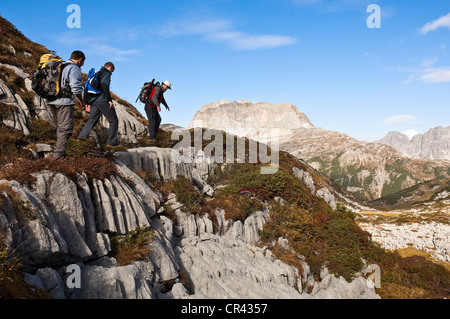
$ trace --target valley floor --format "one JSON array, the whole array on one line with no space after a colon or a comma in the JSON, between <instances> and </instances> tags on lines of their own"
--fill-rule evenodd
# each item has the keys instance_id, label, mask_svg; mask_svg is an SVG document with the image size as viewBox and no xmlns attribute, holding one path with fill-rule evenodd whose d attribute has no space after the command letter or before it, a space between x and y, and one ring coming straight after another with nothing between
<instances>
[{"instance_id":1,"label":"valley floor","mask_svg":"<svg viewBox=\"0 0 450 319\"><path fill-rule=\"evenodd\" d=\"M423 204L410 209L390 211L363 211L358 214L357 220L359 224L363 229L372 234L372 239L380 244L385 248L391 250L397 250L403 256L420 255L442 264L448 269L450 269L450 201L449 200L438 203L428 204Z\"/></svg>"}]
</instances>

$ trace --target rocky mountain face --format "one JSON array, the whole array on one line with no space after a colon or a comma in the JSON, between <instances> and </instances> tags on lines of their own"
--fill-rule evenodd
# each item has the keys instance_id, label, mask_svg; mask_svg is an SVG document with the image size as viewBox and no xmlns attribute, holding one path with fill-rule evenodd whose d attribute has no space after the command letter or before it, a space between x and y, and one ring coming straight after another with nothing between
<instances>
[{"instance_id":1,"label":"rocky mountain face","mask_svg":"<svg viewBox=\"0 0 450 319\"><path fill-rule=\"evenodd\" d=\"M287 103L280 104L258 103L252 103L248 100L230 102L224 100L205 105L197 112L187 128L202 127L216 129L264 142L270 141L272 139L291 135L294 130L312 128L314 127L305 114L299 111L294 105Z\"/></svg>"},{"instance_id":2,"label":"rocky mountain face","mask_svg":"<svg viewBox=\"0 0 450 319\"><path fill-rule=\"evenodd\" d=\"M175 194L170 194L164 202L158 190L152 188L136 173L144 169L154 173L155 181L171 181L181 175L188 179L202 191L208 192L212 188L205 182L214 165L208 162L187 164L173 162L170 149L152 147L134 149L116 153L115 165L119 174L100 180L91 179L84 174L77 174L73 180L61 173L46 171L35 173L36 182L29 188L16 181L0 180L0 188L10 190L0 192L4 202L0 215L0 230L8 247L17 248L22 257L27 281L49 293L55 298L135 298L139 299L166 298L380 298L362 276L364 270L350 283L331 274L324 268L319 279L315 279L304 261L301 274L297 268L280 261L267 247L258 246L259 233L268 219L267 210L257 211L243 221L227 219L221 209L216 212L216 228L208 215L202 216L187 213ZM110 257L112 246L111 235L125 235L140 227L150 226L153 232L148 256L128 265L118 266L115 258ZM73 265L80 268L79 288L74 288L70 285ZM19 211L12 194L27 204L27 213ZM165 213L170 208L174 214L174 218L168 218ZM280 238L280 244L288 247L288 242Z\"/></svg>"},{"instance_id":3,"label":"rocky mountain face","mask_svg":"<svg viewBox=\"0 0 450 319\"><path fill-rule=\"evenodd\" d=\"M406 135L399 132L390 132L382 139L377 142L379 142L393 147L404 155L414 159L445 160L450 160L450 126L444 127L440 126L440 127L433 128L424 134L417 134L410 140Z\"/></svg>"},{"instance_id":4,"label":"rocky mountain face","mask_svg":"<svg viewBox=\"0 0 450 319\"><path fill-rule=\"evenodd\" d=\"M321 129L297 130L292 136L280 138L280 148L306 160L311 166L328 176L334 181L363 200L372 200L393 194L427 180L433 180L437 178L449 178L449 164L422 160L414 160L404 156L394 149L384 144L359 141L342 133Z\"/></svg>"},{"instance_id":5,"label":"rocky mountain face","mask_svg":"<svg viewBox=\"0 0 450 319\"><path fill-rule=\"evenodd\" d=\"M217 128L241 136L252 138L270 144L276 142L280 149L306 161L310 165L344 188L363 200L372 200L395 193L424 181L440 178L448 178L450 173L448 163L439 163L423 160L413 160L403 155L390 146L378 143L372 143L356 140L345 134L314 127L305 115L294 106L290 104L282 104L272 105L264 103L234 102L230 103L223 101L205 105L196 114L188 127L195 127L197 122L207 128Z\"/></svg>"}]
</instances>

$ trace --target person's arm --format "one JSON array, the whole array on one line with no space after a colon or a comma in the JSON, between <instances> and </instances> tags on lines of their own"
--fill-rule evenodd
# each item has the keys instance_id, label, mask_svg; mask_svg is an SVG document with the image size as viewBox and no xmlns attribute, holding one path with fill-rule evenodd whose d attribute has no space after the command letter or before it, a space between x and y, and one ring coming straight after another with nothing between
<instances>
[{"instance_id":1,"label":"person's arm","mask_svg":"<svg viewBox=\"0 0 450 319\"><path fill-rule=\"evenodd\" d=\"M170 109L164 97L165 96L162 96L162 100L161 103L165 106L168 111L170 111Z\"/></svg>"},{"instance_id":2,"label":"person's arm","mask_svg":"<svg viewBox=\"0 0 450 319\"><path fill-rule=\"evenodd\" d=\"M82 78L81 71L80 69L76 67L72 67L69 71L69 84L71 91L73 94L79 101L81 103L82 109L85 109L86 105L85 106L84 100L82 96L83 91Z\"/></svg>"},{"instance_id":3,"label":"person's arm","mask_svg":"<svg viewBox=\"0 0 450 319\"><path fill-rule=\"evenodd\" d=\"M108 102L112 102L113 99L112 98L110 92L111 74L110 72L104 72L101 77L101 82L102 94L104 94Z\"/></svg>"},{"instance_id":4,"label":"person's arm","mask_svg":"<svg viewBox=\"0 0 450 319\"><path fill-rule=\"evenodd\" d=\"M104 94L106 98L109 103L110 108L113 108L113 100L111 96L110 89L111 77L111 73L109 72L105 72L105 73L101 75L101 80L102 94Z\"/></svg>"}]
</instances>

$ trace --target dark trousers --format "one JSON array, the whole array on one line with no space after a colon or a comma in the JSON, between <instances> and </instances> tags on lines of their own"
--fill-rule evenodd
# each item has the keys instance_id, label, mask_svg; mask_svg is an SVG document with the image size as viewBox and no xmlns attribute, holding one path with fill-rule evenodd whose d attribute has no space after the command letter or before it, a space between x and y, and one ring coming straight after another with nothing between
<instances>
[{"instance_id":1,"label":"dark trousers","mask_svg":"<svg viewBox=\"0 0 450 319\"><path fill-rule=\"evenodd\" d=\"M149 124L149 137L152 141L152 139L156 139L156 135L159 129L160 124L162 120L156 107L157 106L151 107L153 106L146 105L145 108Z\"/></svg>"},{"instance_id":2,"label":"dark trousers","mask_svg":"<svg viewBox=\"0 0 450 319\"><path fill-rule=\"evenodd\" d=\"M91 106L90 115L88 120L82 129L77 138L81 140L86 140L91 132L93 128L98 122L101 116L104 115L109 123L108 138L108 145L113 146L117 145L118 120L115 108L109 108L109 102L105 101L106 102L94 102Z\"/></svg>"}]
</instances>

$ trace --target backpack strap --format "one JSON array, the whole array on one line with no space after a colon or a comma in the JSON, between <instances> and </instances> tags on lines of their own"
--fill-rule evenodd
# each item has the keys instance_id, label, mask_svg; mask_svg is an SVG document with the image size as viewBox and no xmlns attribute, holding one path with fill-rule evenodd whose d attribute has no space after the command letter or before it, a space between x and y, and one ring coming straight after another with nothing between
<instances>
[{"instance_id":1,"label":"backpack strap","mask_svg":"<svg viewBox=\"0 0 450 319\"><path fill-rule=\"evenodd\" d=\"M69 65L71 64L75 64L70 60L68 61L63 61L61 64L61 76L60 83L61 97L68 98L73 98L73 94L70 88L64 87L62 86L63 76L62 78L64 68Z\"/></svg>"}]
</instances>

